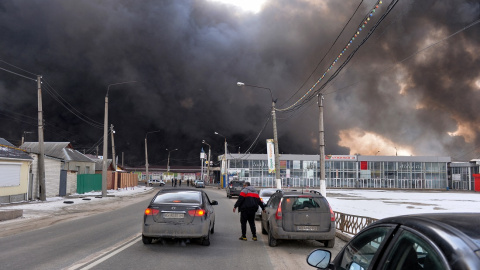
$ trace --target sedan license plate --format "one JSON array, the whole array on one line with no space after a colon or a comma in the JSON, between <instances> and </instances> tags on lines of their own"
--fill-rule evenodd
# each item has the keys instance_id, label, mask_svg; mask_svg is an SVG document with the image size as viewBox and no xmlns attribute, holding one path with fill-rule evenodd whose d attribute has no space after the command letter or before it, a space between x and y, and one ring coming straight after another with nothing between
<instances>
[{"instance_id":1,"label":"sedan license plate","mask_svg":"<svg viewBox=\"0 0 480 270\"><path fill-rule=\"evenodd\" d=\"M300 231L317 231L318 229L318 227L316 226L297 226L297 230Z\"/></svg>"},{"instance_id":2,"label":"sedan license plate","mask_svg":"<svg viewBox=\"0 0 480 270\"><path fill-rule=\"evenodd\" d=\"M184 218L184 214L182 213L164 213L163 216L165 218Z\"/></svg>"}]
</instances>

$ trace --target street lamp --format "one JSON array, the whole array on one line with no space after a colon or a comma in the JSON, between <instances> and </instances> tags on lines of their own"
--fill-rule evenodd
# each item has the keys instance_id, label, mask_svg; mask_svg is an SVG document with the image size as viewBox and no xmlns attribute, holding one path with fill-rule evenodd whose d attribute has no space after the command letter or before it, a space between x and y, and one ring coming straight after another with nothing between
<instances>
[{"instance_id":1,"label":"street lamp","mask_svg":"<svg viewBox=\"0 0 480 270\"><path fill-rule=\"evenodd\" d=\"M269 88L253 85L249 85L242 82L237 82L237 86L241 87L242 86L246 86L263 89L269 90L270 94L271 94L272 108L272 120L274 137L274 141L275 169L276 187L277 189L281 189L281 183L280 172L279 159L278 138L277 133L276 116L276 112L275 105L276 101L273 97L273 95L271 89Z\"/></svg>"},{"instance_id":2,"label":"street lamp","mask_svg":"<svg viewBox=\"0 0 480 270\"><path fill-rule=\"evenodd\" d=\"M104 121L103 152L103 157L102 178L102 197L106 197L107 195L107 168L108 146L108 136L107 138L108 130L108 93L111 86L130 83L134 83L137 81L127 81L129 82L124 82L116 83L108 85L106 94L105 99L105 106Z\"/></svg>"},{"instance_id":3,"label":"street lamp","mask_svg":"<svg viewBox=\"0 0 480 270\"><path fill-rule=\"evenodd\" d=\"M171 150L166 149L168 152L167 167L167 174L169 177L169 173L170 165L169 167L170 153L177 150L179 149L175 149Z\"/></svg>"},{"instance_id":4,"label":"street lamp","mask_svg":"<svg viewBox=\"0 0 480 270\"><path fill-rule=\"evenodd\" d=\"M209 146L208 157L207 171L207 175L209 182L210 185L210 176L209 178L210 174L209 175L210 167L210 161L211 151L211 147L208 143L207 144L205 140L203 140L202 143Z\"/></svg>"},{"instance_id":5,"label":"street lamp","mask_svg":"<svg viewBox=\"0 0 480 270\"><path fill-rule=\"evenodd\" d=\"M147 138L148 134L152 133L156 133L162 131L160 130L156 131L151 131L146 133L145 140L145 158L146 176L146 181L145 186L147 186L149 181L149 172L148 153Z\"/></svg>"},{"instance_id":6,"label":"street lamp","mask_svg":"<svg viewBox=\"0 0 480 270\"><path fill-rule=\"evenodd\" d=\"M224 138L224 146L225 150L223 158L223 164L224 174L226 174L227 176L227 181L226 185L228 186L228 173L227 158L226 159L227 151L227 144L226 137L223 135L217 132L214 132L214 134L221 136ZM225 182L223 182L222 185L225 186Z\"/></svg>"}]
</instances>

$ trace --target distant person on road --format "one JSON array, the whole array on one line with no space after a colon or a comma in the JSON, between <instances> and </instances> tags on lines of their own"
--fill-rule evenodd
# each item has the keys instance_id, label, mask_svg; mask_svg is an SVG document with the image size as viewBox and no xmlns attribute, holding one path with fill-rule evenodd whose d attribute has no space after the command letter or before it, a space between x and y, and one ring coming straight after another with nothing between
<instances>
[{"instance_id":1,"label":"distant person on road","mask_svg":"<svg viewBox=\"0 0 480 270\"><path fill-rule=\"evenodd\" d=\"M176 188L177 184L177 179L175 177L174 183L175 181L175 185L174 185Z\"/></svg>"},{"instance_id":2,"label":"distant person on road","mask_svg":"<svg viewBox=\"0 0 480 270\"><path fill-rule=\"evenodd\" d=\"M248 221L252 235L252 240L257 241L255 222L255 215L257 211L259 206L262 208L262 211L265 211L265 206L261 201L257 191L253 186L250 186L250 182L245 182L243 186L244 187L240 194L238 199L235 204L233 209L233 213L235 213L237 207L239 207L241 228L242 234L239 240L247 241L246 234L246 225L247 221Z\"/></svg>"},{"instance_id":3,"label":"distant person on road","mask_svg":"<svg viewBox=\"0 0 480 270\"><path fill-rule=\"evenodd\" d=\"M190 183L189 179L186 180L187 186L188 188L189 185L189 181Z\"/></svg>"},{"instance_id":4,"label":"distant person on road","mask_svg":"<svg viewBox=\"0 0 480 270\"><path fill-rule=\"evenodd\" d=\"M182 179L179 179L179 185L180 187L182 183Z\"/></svg>"},{"instance_id":5,"label":"distant person on road","mask_svg":"<svg viewBox=\"0 0 480 270\"><path fill-rule=\"evenodd\" d=\"M173 188L174 186L174 179L171 179L171 184Z\"/></svg>"}]
</instances>

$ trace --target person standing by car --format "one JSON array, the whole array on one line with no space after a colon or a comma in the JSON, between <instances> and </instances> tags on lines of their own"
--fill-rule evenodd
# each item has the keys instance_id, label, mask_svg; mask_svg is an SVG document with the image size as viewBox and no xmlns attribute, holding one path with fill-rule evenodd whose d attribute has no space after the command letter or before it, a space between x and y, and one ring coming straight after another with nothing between
<instances>
[{"instance_id":1,"label":"person standing by car","mask_svg":"<svg viewBox=\"0 0 480 270\"><path fill-rule=\"evenodd\" d=\"M259 205L262 209L262 211L265 211L265 206L261 201L259 196L256 190L253 186L250 186L250 182L245 182L243 186L244 187L240 194L238 199L233 208L233 214L238 206L240 214L240 219L242 235L239 240L247 241L246 234L246 225L247 221L248 221L252 235L252 240L257 241L255 222L255 215Z\"/></svg>"}]
</instances>

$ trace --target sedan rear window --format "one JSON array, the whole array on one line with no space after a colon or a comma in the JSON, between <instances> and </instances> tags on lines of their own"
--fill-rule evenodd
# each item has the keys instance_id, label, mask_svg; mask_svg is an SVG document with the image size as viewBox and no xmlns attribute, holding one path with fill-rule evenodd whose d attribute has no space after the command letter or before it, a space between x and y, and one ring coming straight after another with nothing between
<instances>
[{"instance_id":1,"label":"sedan rear window","mask_svg":"<svg viewBox=\"0 0 480 270\"><path fill-rule=\"evenodd\" d=\"M187 192L172 192L168 193L160 194L156 196L153 202L155 204L176 203L201 203L201 192L189 191L185 191Z\"/></svg>"}]
</instances>

